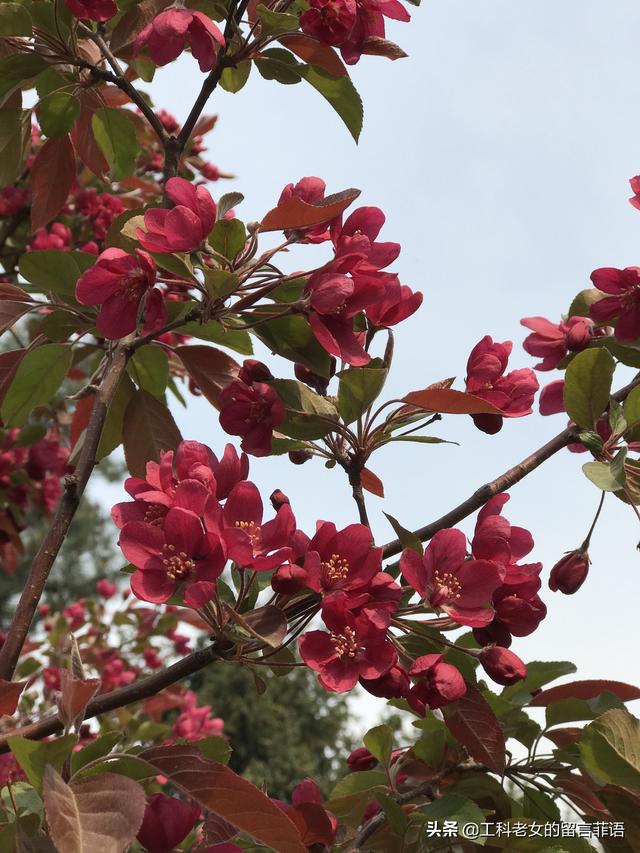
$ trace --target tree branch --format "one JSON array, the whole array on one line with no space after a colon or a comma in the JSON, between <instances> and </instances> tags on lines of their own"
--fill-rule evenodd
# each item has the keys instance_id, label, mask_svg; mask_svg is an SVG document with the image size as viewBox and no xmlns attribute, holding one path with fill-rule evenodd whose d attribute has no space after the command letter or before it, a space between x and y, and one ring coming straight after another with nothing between
<instances>
[{"instance_id":1,"label":"tree branch","mask_svg":"<svg viewBox=\"0 0 640 853\"><path fill-rule=\"evenodd\" d=\"M64 493L60 500L50 527L33 561L5 641L0 651L0 678L11 680L38 604L53 565L63 543L96 462L96 455L108 409L127 364L129 342L125 339L116 346L107 362L104 378L99 387L86 431L84 443L73 474L65 479Z\"/></svg>"},{"instance_id":2,"label":"tree branch","mask_svg":"<svg viewBox=\"0 0 640 853\"><path fill-rule=\"evenodd\" d=\"M232 58L227 55L226 50L220 50L215 64L202 84L201 90L184 124L177 137L169 137L165 146L165 158L164 181L176 175L181 155L209 98L217 86L225 67L232 64ZM249 0L242 0L237 7L232 4L228 15L224 32L225 43L229 42L247 7Z\"/></svg>"},{"instance_id":3,"label":"tree branch","mask_svg":"<svg viewBox=\"0 0 640 853\"><path fill-rule=\"evenodd\" d=\"M111 711L152 696L169 686L221 659L214 644L186 656L174 664L137 681L98 696L89 703L84 714L84 720ZM31 739L38 740L63 730L63 725L58 716L52 715L29 725L19 728L0 737L0 755L9 751L7 738L16 735Z\"/></svg>"},{"instance_id":4,"label":"tree branch","mask_svg":"<svg viewBox=\"0 0 640 853\"><path fill-rule=\"evenodd\" d=\"M519 463L505 472L494 480L480 487L467 499L437 520L413 532L422 541L428 541L440 530L455 525L482 507L490 498L507 490L520 481L546 461L569 444L578 440L579 428L573 427L564 430ZM622 402L634 388L640 385L640 372L631 382L612 395L616 401ZM383 557L387 558L402 552L402 544L396 538L383 546Z\"/></svg>"}]
</instances>

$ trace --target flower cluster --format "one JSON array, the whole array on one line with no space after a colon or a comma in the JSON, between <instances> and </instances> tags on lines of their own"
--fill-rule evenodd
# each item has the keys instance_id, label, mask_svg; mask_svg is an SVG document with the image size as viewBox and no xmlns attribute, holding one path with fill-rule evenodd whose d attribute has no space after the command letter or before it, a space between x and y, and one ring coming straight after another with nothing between
<instances>
[{"instance_id":1,"label":"flower cluster","mask_svg":"<svg viewBox=\"0 0 640 853\"><path fill-rule=\"evenodd\" d=\"M406 22L410 21L410 15L398 0L311 0L309 7L301 16L300 23L302 31L323 43L339 48L346 64L356 64L363 54L379 52L378 41L385 39L385 18Z\"/></svg>"},{"instance_id":2,"label":"flower cluster","mask_svg":"<svg viewBox=\"0 0 640 853\"><path fill-rule=\"evenodd\" d=\"M395 325L415 313L422 303L422 294L412 292L408 286L401 285L397 275L384 271L400 254L400 244L376 240L386 220L383 212L377 207L357 208L343 223L342 216L303 232L305 240L315 243L331 241L334 258L310 276L304 290L304 298L312 331L321 345L329 354L355 366L366 364L371 360L363 345L365 334L354 322L363 312L373 329ZM326 184L318 177L309 177L301 180L298 184L285 186L279 203L295 196L314 204L324 198Z\"/></svg>"},{"instance_id":3,"label":"flower cluster","mask_svg":"<svg viewBox=\"0 0 640 853\"><path fill-rule=\"evenodd\" d=\"M505 373L513 344L509 341L496 344L488 334L474 347L469 357L467 365L466 390L470 393L487 401L500 410L501 414L478 414L472 416L475 424L482 431L492 435L502 429L503 417L512 418L531 414L533 400L539 387L538 382L532 370L525 368Z\"/></svg>"},{"instance_id":4,"label":"flower cluster","mask_svg":"<svg viewBox=\"0 0 640 853\"><path fill-rule=\"evenodd\" d=\"M0 431L0 561L5 571L12 574L15 569L18 557L22 552L19 533L27 523L26 513L34 510L49 516L55 508L62 492L61 478L71 470L68 465L69 450L62 445L58 432L52 430L30 446L21 440L20 430L14 428Z\"/></svg>"}]
</instances>

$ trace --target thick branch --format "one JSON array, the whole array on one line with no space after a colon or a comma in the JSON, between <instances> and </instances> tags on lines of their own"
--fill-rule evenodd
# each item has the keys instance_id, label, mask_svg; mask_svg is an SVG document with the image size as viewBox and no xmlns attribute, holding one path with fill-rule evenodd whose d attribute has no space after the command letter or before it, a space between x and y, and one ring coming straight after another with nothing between
<instances>
[{"instance_id":1,"label":"thick branch","mask_svg":"<svg viewBox=\"0 0 640 853\"><path fill-rule=\"evenodd\" d=\"M137 681L96 697L88 704L84 717L86 719L123 707L151 696L220 659L214 644L189 655L172 665ZM57 715L52 715L39 721L15 730L0 738L0 754L8 752L7 738L16 735L35 740L41 739L62 730L63 725Z\"/></svg>"},{"instance_id":2,"label":"thick branch","mask_svg":"<svg viewBox=\"0 0 640 853\"><path fill-rule=\"evenodd\" d=\"M363 490L361 482L361 469L354 467L348 470L349 481L352 488L352 494L358 509L359 517L361 524L370 527Z\"/></svg>"},{"instance_id":3,"label":"thick branch","mask_svg":"<svg viewBox=\"0 0 640 853\"><path fill-rule=\"evenodd\" d=\"M114 350L108 361L104 377L98 389L79 458L72 475L65 479L64 492L48 531L33 561L5 641L0 651L0 678L11 680L34 615L52 567L68 532L69 528L96 462L96 455L106 415L128 360L128 342L122 341Z\"/></svg>"},{"instance_id":4,"label":"thick branch","mask_svg":"<svg viewBox=\"0 0 640 853\"><path fill-rule=\"evenodd\" d=\"M480 487L467 499L437 520L415 531L415 535L422 541L429 541L439 530L455 525L479 509L492 497L509 489L570 443L578 441L579 430L575 427L565 429L544 445L494 480ZM612 395L615 400L622 402L634 388L640 384L640 373L631 382ZM383 556L387 558L402 552L402 544L396 538L383 546Z\"/></svg>"}]
</instances>

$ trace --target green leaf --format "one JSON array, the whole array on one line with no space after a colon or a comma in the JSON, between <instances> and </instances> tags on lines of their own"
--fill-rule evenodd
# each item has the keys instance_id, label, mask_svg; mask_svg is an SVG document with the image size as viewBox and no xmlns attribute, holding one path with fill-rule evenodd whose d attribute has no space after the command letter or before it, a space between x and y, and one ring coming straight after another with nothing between
<instances>
[{"instance_id":1,"label":"green leaf","mask_svg":"<svg viewBox=\"0 0 640 853\"><path fill-rule=\"evenodd\" d=\"M273 11L262 4L259 4L256 9L256 13L261 25L261 34L264 36L271 36L294 32L298 30L299 24L298 16L290 13Z\"/></svg>"},{"instance_id":2,"label":"green leaf","mask_svg":"<svg viewBox=\"0 0 640 853\"><path fill-rule=\"evenodd\" d=\"M51 765L57 770L61 770L63 763L69 756L78 739L76 735L69 734L47 742L30 740L17 735L8 737L7 741L10 749L29 781L38 792L42 793L42 784L44 771L47 765Z\"/></svg>"},{"instance_id":3,"label":"green leaf","mask_svg":"<svg viewBox=\"0 0 640 853\"><path fill-rule=\"evenodd\" d=\"M363 119L363 108L362 101L349 76L334 77L319 66L299 64L289 52L281 49L271 49L261 53L261 58L255 60L259 72L267 79L274 79L283 84L297 83L300 79L304 79L324 97L341 118L356 142L361 134Z\"/></svg>"},{"instance_id":4,"label":"green leaf","mask_svg":"<svg viewBox=\"0 0 640 853\"><path fill-rule=\"evenodd\" d=\"M0 188L13 183L21 175L30 146L31 110L9 109L1 109L0 114Z\"/></svg>"},{"instance_id":5,"label":"green leaf","mask_svg":"<svg viewBox=\"0 0 640 853\"><path fill-rule=\"evenodd\" d=\"M532 661L527 664L527 674L526 678L511 686L505 687L501 693L502 697L516 704L521 705L529 701L531 695L546 684L559 678L576 672L576 666L572 663L567 661L549 662Z\"/></svg>"},{"instance_id":6,"label":"green leaf","mask_svg":"<svg viewBox=\"0 0 640 853\"><path fill-rule=\"evenodd\" d=\"M232 749L227 739L221 736L209 736L198 740L190 742L190 745L198 748L205 757L222 764L228 764Z\"/></svg>"},{"instance_id":7,"label":"green leaf","mask_svg":"<svg viewBox=\"0 0 640 853\"><path fill-rule=\"evenodd\" d=\"M463 829L466 824L482 825L485 819L484 814L478 805L466 797L456 794L446 794L441 798L433 801L420 809L421 813L430 821L434 821L440 823L454 821L458 828L458 835L464 838ZM476 845L483 846L485 842L484 837L473 838Z\"/></svg>"},{"instance_id":8,"label":"green leaf","mask_svg":"<svg viewBox=\"0 0 640 853\"><path fill-rule=\"evenodd\" d=\"M128 405L135 392L135 387L127 374L122 376L108 410L101 436L96 456L98 460L105 458L123 442L123 429L125 413Z\"/></svg>"},{"instance_id":9,"label":"green leaf","mask_svg":"<svg viewBox=\"0 0 640 853\"><path fill-rule=\"evenodd\" d=\"M593 462L585 463L582 467L585 476L599 488L603 491L616 492L624 488L625 480L624 462L626 455L626 448L617 454L615 458L611 463L597 462Z\"/></svg>"},{"instance_id":10,"label":"green leaf","mask_svg":"<svg viewBox=\"0 0 640 853\"><path fill-rule=\"evenodd\" d=\"M330 378L330 357L316 340L309 324L302 316L288 316L269 321L259 325L253 333L274 352L282 357L295 362L299 362L325 378Z\"/></svg>"},{"instance_id":11,"label":"green leaf","mask_svg":"<svg viewBox=\"0 0 640 853\"><path fill-rule=\"evenodd\" d=\"M389 726L385 725L380 725L368 731L364 736L363 741L364 745L371 753L383 766L388 767L390 762L393 745L393 733Z\"/></svg>"},{"instance_id":12,"label":"green leaf","mask_svg":"<svg viewBox=\"0 0 640 853\"><path fill-rule=\"evenodd\" d=\"M279 431L293 438L308 439L321 438L331 430L332 426L323 419L337 420L337 412L334 405L326 399L313 392L304 384L295 380L284 380L275 380L271 383L284 403L287 413L287 420L278 427Z\"/></svg>"},{"instance_id":13,"label":"green leaf","mask_svg":"<svg viewBox=\"0 0 640 853\"><path fill-rule=\"evenodd\" d=\"M246 233L244 224L240 220L234 219L220 219L214 226L208 238L209 243L214 251L230 261L232 261L244 247L246 242Z\"/></svg>"},{"instance_id":14,"label":"green leaf","mask_svg":"<svg viewBox=\"0 0 640 853\"><path fill-rule=\"evenodd\" d=\"M407 825L407 817L401 806L394 800L386 794L382 792L378 792L375 796L393 832L401 837L404 835Z\"/></svg>"},{"instance_id":15,"label":"green leaf","mask_svg":"<svg viewBox=\"0 0 640 853\"><path fill-rule=\"evenodd\" d=\"M109 164L113 181L118 181L130 176L133 172L136 158L139 152L139 148L132 119L126 110L106 107L95 111L91 120L92 129L97 143Z\"/></svg>"},{"instance_id":16,"label":"green leaf","mask_svg":"<svg viewBox=\"0 0 640 853\"><path fill-rule=\"evenodd\" d=\"M72 359L72 350L70 346L62 344L46 344L27 352L19 365L3 401L0 413L5 426L21 426L27 419L35 407L48 403L59 389L71 365Z\"/></svg>"},{"instance_id":17,"label":"green leaf","mask_svg":"<svg viewBox=\"0 0 640 853\"><path fill-rule=\"evenodd\" d=\"M338 395L338 410L346 425L356 420L378 397L384 386L388 372L386 368L364 367L352 367L337 374L340 380Z\"/></svg>"},{"instance_id":18,"label":"green leaf","mask_svg":"<svg viewBox=\"0 0 640 853\"><path fill-rule=\"evenodd\" d=\"M236 290L239 285L239 280L237 275L224 270L214 269L205 270L203 274L205 286L210 297L214 300L224 299Z\"/></svg>"},{"instance_id":19,"label":"green leaf","mask_svg":"<svg viewBox=\"0 0 640 853\"><path fill-rule=\"evenodd\" d=\"M575 316L589 317L590 313L590 306L604 297L603 293L596 288L587 288L576 295L567 313L568 318Z\"/></svg>"},{"instance_id":20,"label":"green leaf","mask_svg":"<svg viewBox=\"0 0 640 853\"><path fill-rule=\"evenodd\" d=\"M4 105L7 99L21 86L33 78L47 66L46 61L40 56L34 53L19 53L0 58L0 107Z\"/></svg>"},{"instance_id":21,"label":"green leaf","mask_svg":"<svg viewBox=\"0 0 640 853\"><path fill-rule=\"evenodd\" d=\"M37 109L38 120L41 128L46 136L53 137L61 136L69 132L73 128L80 112L80 103L77 97L69 93L63 92L55 92L41 100Z\"/></svg>"},{"instance_id":22,"label":"green leaf","mask_svg":"<svg viewBox=\"0 0 640 853\"><path fill-rule=\"evenodd\" d=\"M249 60L238 63L236 67L226 67L222 72L220 79L220 86L226 91L234 94L240 91L246 83L250 75L252 62Z\"/></svg>"},{"instance_id":23,"label":"green leaf","mask_svg":"<svg viewBox=\"0 0 640 853\"><path fill-rule=\"evenodd\" d=\"M553 799L546 794L532 787L525 787L522 792L523 796L522 800L523 814L524 818L531 818L535 820L542 820L548 822L559 822L561 819L560 811Z\"/></svg>"},{"instance_id":24,"label":"green leaf","mask_svg":"<svg viewBox=\"0 0 640 853\"><path fill-rule=\"evenodd\" d=\"M48 250L38 250L26 253L21 256L19 263L20 274L43 293L53 292L63 297L69 302L75 302L74 296L76 284L80 274L80 269L74 257L69 253L58 250L52 249Z\"/></svg>"},{"instance_id":25,"label":"green leaf","mask_svg":"<svg viewBox=\"0 0 640 853\"><path fill-rule=\"evenodd\" d=\"M626 422L629 429L633 428L640 423L640 386L633 388L624 403L623 409Z\"/></svg>"},{"instance_id":26,"label":"green leaf","mask_svg":"<svg viewBox=\"0 0 640 853\"><path fill-rule=\"evenodd\" d=\"M418 537L412 532L402 526L396 518L385 512L383 513L394 530L398 539L404 548L412 549L421 555L424 553L424 548L422 543Z\"/></svg>"},{"instance_id":27,"label":"green leaf","mask_svg":"<svg viewBox=\"0 0 640 853\"><path fill-rule=\"evenodd\" d=\"M0 37L25 36L30 36L32 33L32 22L31 17L25 6L17 3L0 3Z\"/></svg>"},{"instance_id":28,"label":"green leaf","mask_svg":"<svg viewBox=\"0 0 640 853\"><path fill-rule=\"evenodd\" d=\"M130 375L138 384L142 388L157 397L162 396L167 386L169 375L168 357L164 349L154 345L146 345L136 350L127 368Z\"/></svg>"},{"instance_id":29,"label":"green leaf","mask_svg":"<svg viewBox=\"0 0 640 853\"><path fill-rule=\"evenodd\" d=\"M188 255L178 253L174 254L166 253L151 253L158 266L181 277L187 278L191 278L193 274L193 268Z\"/></svg>"},{"instance_id":30,"label":"green leaf","mask_svg":"<svg viewBox=\"0 0 640 853\"><path fill-rule=\"evenodd\" d=\"M217 202L217 219L222 219L224 215L237 206L244 200L244 195L239 192L230 192L222 195ZM205 276L207 271L205 269Z\"/></svg>"},{"instance_id":31,"label":"green leaf","mask_svg":"<svg viewBox=\"0 0 640 853\"><path fill-rule=\"evenodd\" d=\"M361 132L363 123L363 109L362 100L349 77L333 77L321 68L309 65L301 68L301 74L331 105L341 118L354 139L357 143Z\"/></svg>"},{"instance_id":32,"label":"green leaf","mask_svg":"<svg viewBox=\"0 0 640 853\"><path fill-rule=\"evenodd\" d=\"M640 721L624 709L614 709L607 712L586 727L578 744L582 760L586 770L598 784L611 783L640 792Z\"/></svg>"},{"instance_id":33,"label":"green leaf","mask_svg":"<svg viewBox=\"0 0 640 853\"><path fill-rule=\"evenodd\" d=\"M250 336L246 331L226 329L217 321L210 321L204 324L195 321L187 323L175 330L177 333L220 344L239 353L249 355L253 354L253 348Z\"/></svg>"},{"instance_id":34,"label":"green leaf","mask_svg":"<svg viewBox=\"0 0 640 853\"><path fill-rule=\"evenodd\" d=\"M79 751L73 752L71 759L71 768L72 774L79 772L85 765L109 754L112 750L122 739L122 733L119 731L112 731L104 734L91 741Z\"/></svg>"},{"instance_id":35,"label":"green leaf","mask_svg":"<svg viewBox=\"0 0 640 853\"><path fill-rule=\"evenodd\" d=\"M291 85L299 83L302 78L298 70L299 64L291 52L280 48L272 48L261 52L260 57L255 59L255 64L259 72L264 79L271 80L275 80L284 85Z\"/></svg>"},{"instance_id":36,"label":"green leaf","mask_svg":"<svg viewBox=\"0 0 640 853\"><path fill-rule=\"evenodd\" d=\"M564 390L564 404L569 417L579 426L591 430L608 405L613 375L615 368L615 361L606 348L593 348L578 353L566 370Z\"/></svg>"}]
</instances>

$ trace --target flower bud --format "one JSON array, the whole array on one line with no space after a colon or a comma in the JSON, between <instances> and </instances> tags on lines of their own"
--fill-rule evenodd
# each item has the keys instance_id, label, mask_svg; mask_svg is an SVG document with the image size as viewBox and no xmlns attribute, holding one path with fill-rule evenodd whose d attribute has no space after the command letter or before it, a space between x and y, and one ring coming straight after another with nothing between
<instances>
[{"instance_id":1,"label":"flower bud","mask_svg":"<svg viewBox=\"0 0 640 853\"><path fill-rule=\"evenodd\" d=\"M480 652L479 659L485 671L496 683L507 686L516 683L527 676L527 667L517 655L508 649L498 646L490 646L485 648Z\"/></svg>"},{"instance_id":2,"label":"flower bud","mask_svg":"<svg viewBox=\"0 0 640 853\"><path fill-rule=\"evenodd\" d=\"M351 752L347 759L347 763L351 772L357 772L369 770L377 765L378 761L366 747L359 747Z\"/></svg>"},{"instance_id":3,"label":"flower bud","mask_svg":"<svg viewBox=\"0 0 640 853\"><path fill-rule=\"evenodd\" d=\"M593 320L583 317L571 317L567 323L566 341L569 351L580 351L588 347L591 342L593 335Z\"/></svg>"},{"instance_id":4,"label":"flower bud","mask_svg":"<svg viewBox=\"0 0 640 853\"><path fill-rule=\"evenodd\" d=\"M374 679L360 679L360 684L371 694L377 697L388 699L405 697L410 687L410 684L407 672L400 664L394 664L385 674L378 678Z\"/></svg>"},{"instance_id":5,"label":"flower bud","mask_svg":"<svg viewBox=\"0 0 640 853\"><path fill-rule=\"evenodd\" d=\"M312 371L303 365L296 362L294 369L294 372L297 379L312 388L318 393L322 395L326 394L329 382L329 380Z\"/></svg>"},{"instance_id":6,"label":"flower bud","mask_svg":"<svg viewBox=\"0 0 640 853\"><path fill-rule=\"evenodd\" d=\"M506 625L495 619L488 625L482 628L473 628L473 635L478 644L482 646L492 645L493 644L508 648L512 643L512 636Z\"/></svg>"},{"instance_id":7,"label":"flower bud","mask_svg":"<svg viewBox=\"0 0 640 853\"><path fill-rule=\"evenodd\" d=\"M288 452L289 459L293 464L297 465L301 465L308 461L312 458L312 454L310 451L302 450L296 450Z\"/></svg>"},{"instance_id":8,"label":"flower bud","mask_svg":"<svg viewBox=\"0 0 640 853\"><path fill-rule=\"evenodd\" d=\"M285 595L293 595L306 587L307 575L303 568L295 564L284 564L275 571L271 579L271 583L273 590L277 593Z\"/></svg>"},{"instance_id":9,"label":"flower bud","mask_svg":"<svg viewBox=\"0 0 640 853\"><path fill-rule=\"evenodd\" d=\"M193 807L178 799L158 792L149 798L140 830L137 835L138 841L151 853L166 853L178 845L189 834L200 814L200 807Z\"/></svg>"},{"instance_id":10,"label":"flower bud","mask_svg":"<svg viewBox=\"0 0 640 853\"><path fill-rule=\"evenodd\" d=\"M588 552L581 549L577 549L563 556L551 570L549 581L549 588L553 591L559 591L568 595L575 593L583 584L587 576L590 562Z\"/></svg>"},{"instance_id":11,"label":"flower bud","mask_svg":"<svg viewBox=\"0 0 640 853\"><path fill-rule=\"evenodd\" d=\"M289 498L281 490L277 489L270 495L270 501L273 507L276 511L282 507L283 505L290 504Z\"/></svg>"},{"instance_id":12,"label":"flower bud","mask_svg":"<svg viewBox=\"0 0 640 853\"><path fill-rule=\"evenodd\" d=\"M260 361L253 359L246 359L243 363L241 370L239 371L238 378L249 385L254 382L262 383L270 381L274 377L268 367Z\"/></svg>"}]
</instances>

